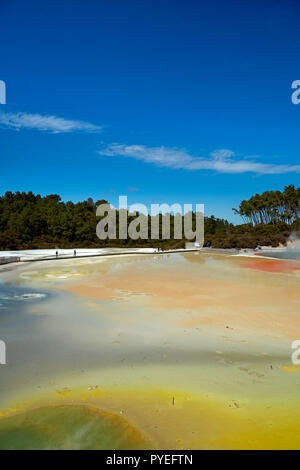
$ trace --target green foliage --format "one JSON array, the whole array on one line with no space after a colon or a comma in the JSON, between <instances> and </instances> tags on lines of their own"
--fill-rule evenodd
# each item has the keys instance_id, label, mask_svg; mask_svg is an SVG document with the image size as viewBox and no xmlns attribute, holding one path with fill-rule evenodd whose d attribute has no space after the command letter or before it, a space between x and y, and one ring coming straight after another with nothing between
<instances>
[{"instance_id":1,"label":"green foliage","mask_svg":"<svg viewBox=\"0 0 300 470\"><path fill-rule=\"evenodd\" d=\"M250 222L254 225L261 224L277 224L281 222L291 225L296 221L299 220L300 212L300 188L296 188L292 185L286 186L283 192L277 191L266 191L261 195L257 194L248 200L242 201L238 209L232 209L238 214L242 216L246 222Z\"/></svg>"},{"instance_id":2,"label":"green foliage","mask_svg":"<svg viewBox=\"0 0 300 470\"><path fill-rule=\"evenodd\" d=\"M50 195L43 197L31 193L18 192L14 193L8 192L2 197L0 197L0 245L1 249L30 249L34 248L71 247L75 244L77 246L96 246L97 240L95 229L97 223L96 212L96 207L94 203L90 201L86 201L75 204L71 202L63 203L59 195Z\"/></svg>"},{"instance_id":3,"label":"green foliage","mask_svg":"<svg viewBox=\"0 0 300 470\"><path fill-rule=\"evenodd\" d=\"M100 240L96 234L96 226L100 219L96 215L97 206L108 202L103 199L95 202L90 198L86 201L75 203L62 201L59 195L50 195L43 197L32 193L18 192L6 192L4 196L0 197L0 250L9 250L46 248L99 247L111 246L120 247L133 247L137 246L150 247L155 246L163 248L184 248L186 240L174 240L174 216L170 214L170 228L171 240L164 240L162 234L162 219L160 215L160 240L143 239L133 240L129 239L123 240ZM206 222L212 226L213 233L221 222L213 218L211 222L208 218ZM136 217L128 215L128 224ZM117 233L118 235L119 215L117 211ZM148 219L149 235L150 233L150 215Z\"/></svg>"},{"instance_id":4,"label":"green foliage","mask_svg":"<svg viewBox=\"0 0 300 470\"><path fill-rule=\"evenodd\" d=\"M170 228L171 240L163 239L162 228L162 217L159 218L160 234L159 240L143 239L133 240L129 239L123 240L100 240L96 234L96 226L100 219L96 215L97 206L108 201L102 200L95 202L91 199L76 203L62 201L59 195L48 195L44 197L28 192L6 192L4 196L0 197L0 249L5 250L83 247L87 248L106 247L160 247L164 249L184 248L187 239L180 240L174 239L174 216L170 214ZM243 201L238 212L246 220L245 224L235 226L227 221L213 217L205 217L205 245L217 248L254 248L260 245L271 245L276 246L280 243L284 243L292 231L300 231L300 222L299 215L300 199L299 190L292 186L287 186L283 193L276 191L254 196L248 201ZM117 211L117 233L118 235L119 215ZM128 224L136 217L128 216ZM193 228L195 231L195 214L193 214ZM150 215L147 221L150 235Z\"/></svg>"}]
</instances>

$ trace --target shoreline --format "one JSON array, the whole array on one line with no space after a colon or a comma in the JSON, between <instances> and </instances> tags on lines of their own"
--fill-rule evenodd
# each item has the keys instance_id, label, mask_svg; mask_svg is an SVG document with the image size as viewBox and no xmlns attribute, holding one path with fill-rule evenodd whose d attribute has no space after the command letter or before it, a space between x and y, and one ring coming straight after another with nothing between
<instances>
[{"instance_id":1,"label":"shoreline","mask_svg":"<svg viewBox=\"0 0 300 470\"><path fill-rule=\"evenodd\" d=\"M0 266L41 261L49 261L70 260L87 258L121 256L144 255L158 255L182 253L190 253L192 252L219 255L230 255L236 257L247 257L252 258L258 256L264 259L299 261L295 258L284 257L280 258L270 256L271 253L284 253L288 249L284 247L262 247L261 250L253 249L242 249L238 250L234 248L212 248L206 247L200 248L189 248L165 250L158 251L158 248L132 248L124 249L120 248L76 249L76 255L74 255L74 249L66 249L58 250L58 256L54 255L54 250L38 250L22 250L0 251Z\"/></svg>"}]
</instances>

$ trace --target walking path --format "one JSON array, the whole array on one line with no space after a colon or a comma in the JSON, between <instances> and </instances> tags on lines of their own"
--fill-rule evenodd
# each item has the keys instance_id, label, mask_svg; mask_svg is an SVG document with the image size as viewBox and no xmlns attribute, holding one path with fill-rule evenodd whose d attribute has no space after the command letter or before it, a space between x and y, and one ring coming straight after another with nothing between
<instances>
[{"instance_id":1,"label":"walking path","mask_svg":"<svg viewBox=\"0 0 300 470\"><path fill-rule=\"evenodd\" d=\"M141 249L118 251L106 251L106 249L98 250L92 250L89 252L83 249L75 250L77 251L76 255L73 254L74 250L67 250L58 251L58 256L56 256L55 251L51 251L53 254L48 254L50 250L46 250L44 255L41 250L34 250L25 252L7 252L7 256L0 256L0 264L4 264L20 262L34 262L38 261L61 260L81 258L101 257L110 256L139 255L152 255L154 254L159 255L175 253L182 253L199 251L199 248L183 249L178 249L159 251L156 249ZM2 252L0 255L4 254L6 252ZM15 256L18 253L20 256ZM70 251L70 254L66 253Z\"/></svg>"}]
</instances>

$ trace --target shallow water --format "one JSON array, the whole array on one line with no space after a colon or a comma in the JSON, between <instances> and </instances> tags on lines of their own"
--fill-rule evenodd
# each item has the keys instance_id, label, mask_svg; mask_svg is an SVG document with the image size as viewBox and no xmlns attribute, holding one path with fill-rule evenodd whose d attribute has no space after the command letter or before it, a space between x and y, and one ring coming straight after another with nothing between
<instances>
[{"instance_id":1,"label":"shallow water","mask_svg":"<svg viewBox=\"0 0 300 470\"><path fill-rule=\"evenodd\" d=\"M126 448L141 447L185 449L195 448L291 448L299 446L300 429L299 370L291 362L291 341L300 339L299 292L300 268L282 264L274 271L274 260L254 260L231 256L192 253L163 255L39 262L6 268L0 271L0 338L7 344L7 365L0 367L0 446L15 446L11 426L20 433L19 446L28 446L32 437L32 447L87 448L117 448L120 438ZM123 423L109 441L94 440L93 433L83 433L78 441L70 437L64 441L64 421L55 410L61 405L102 410L114 424L120 418ZM34 437L40 426L39 410L45 410L50 421L56 423L51 439L45 435L40 442ZM24 427L25 415L33 422L29 434ZM132 445L131 434L140 436Z\"/></svg>"},{"instance_id":2,"label":"shallow water","mask_svg":"<svg viewBox=\"0 0 300 470\"><path fill-rule=\"evenodd\" d=\"M126 423L122 418L102 412L94 408L83 406L57 406L33 410L0 420L0 450L62 450L66 449L79 450L107 449L124 450L149 448L149 443L143 439L141 435Z\"/></svg>"},{"instance_id":3,"label":"shallow water","mask_svg":"<svg viewBox=\"0 0 300 470\"><path fill-rule=\"evenodd\" d=\"M263 256L281 259L287 259L296 260L300 260L300 250L294 250L290 249L292 250L287 250L280 252L269 252L263 253L262 252Z\"/></svg>"}]
</instances>

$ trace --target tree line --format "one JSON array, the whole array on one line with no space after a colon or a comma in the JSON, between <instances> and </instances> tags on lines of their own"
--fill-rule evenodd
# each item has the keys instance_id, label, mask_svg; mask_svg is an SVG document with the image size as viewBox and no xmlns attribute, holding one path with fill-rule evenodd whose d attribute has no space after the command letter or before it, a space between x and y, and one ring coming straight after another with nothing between
<instances>
[{"instance_id":1,"label":"tree line","mask_svg":"<svg viewBox=\"0 0 300 470\"><path fill-rule=\"evenodd\" d=\"M75 203L62 201L60 196L55 194L44 196L30 192L14 192L7 191L0 199L0 250L16 250L20 249L88 247L92 248L110 246L118 247L149 246L155 246L165 248L185 247L185 239L180 240L174 239L174 215L170 213L170 226L171 240L164 240L162 232L162 221L160 217L159 240L143 239L133 240L129 239L101 240L96 236L96 226L100 219L96 215L96 209L101 204L107 204L106 200L99 200L95 202L90 198L84 201ZM205 219L205 223L210 233L215 233L219 228L223 229L230 225L227 221L211 217ZM128 214L128 226L136 216ZM117 210L117 235L118 233L119 219ZM149 230L150 228L150 215L149 217Z\"/></svg>"},{"instance_id":2,"label":"tree line","mask_svg":"<svg viewBox=\"0 0 300 470\"><path fill-rule=\"evenodd\" d=\"M283 222L290 225L299 220L300 214L300 188L296 189L294 185L289 185L284 188L284 191L267 191L260 195L258 193L247 200L242 201L239 207L239 210L233 209L235 213L240 214L246 223L252 223L253 225L262 224L276 224Z\"/></svg>"},{"instance_id":3,"label":"tree line","mask_svg":"<svg viewBox=\"0 0 300 470\"><path fill-rule=\"evenodd\" d=\"M95 216L98 205L108 203L104 200L94 201L90 198L84 201L75 203L71 201L64 202L59 195L55 194L44 196L30 192L13 192L7 191L0 199L0 250L75 248L120 247L160 247L165 249L178 248L183 248L188 240L178 240L174 238L174 215L170 215L171 238L167 240L163 239L160 220L159 240L144 239L132 240L133 239L100 240L96 234L96 227L100 217ZM277 246L281 243L284 244L291 233L300 231L300 220L299 216L300 200L300 190L291 185L285 188L283 192L277 191L266 191L261 196L257 194L247 201L243 201L235 212L242 216L245 223L236 226L224 219L220 219L213 216L204 218L205 240L204 245L219 248L254 248L260 245L268 245ZM136 217L128 214L128 225ZM117 212L117 234L118 232L118 210Z\"/></svg>"}]
</instances>

